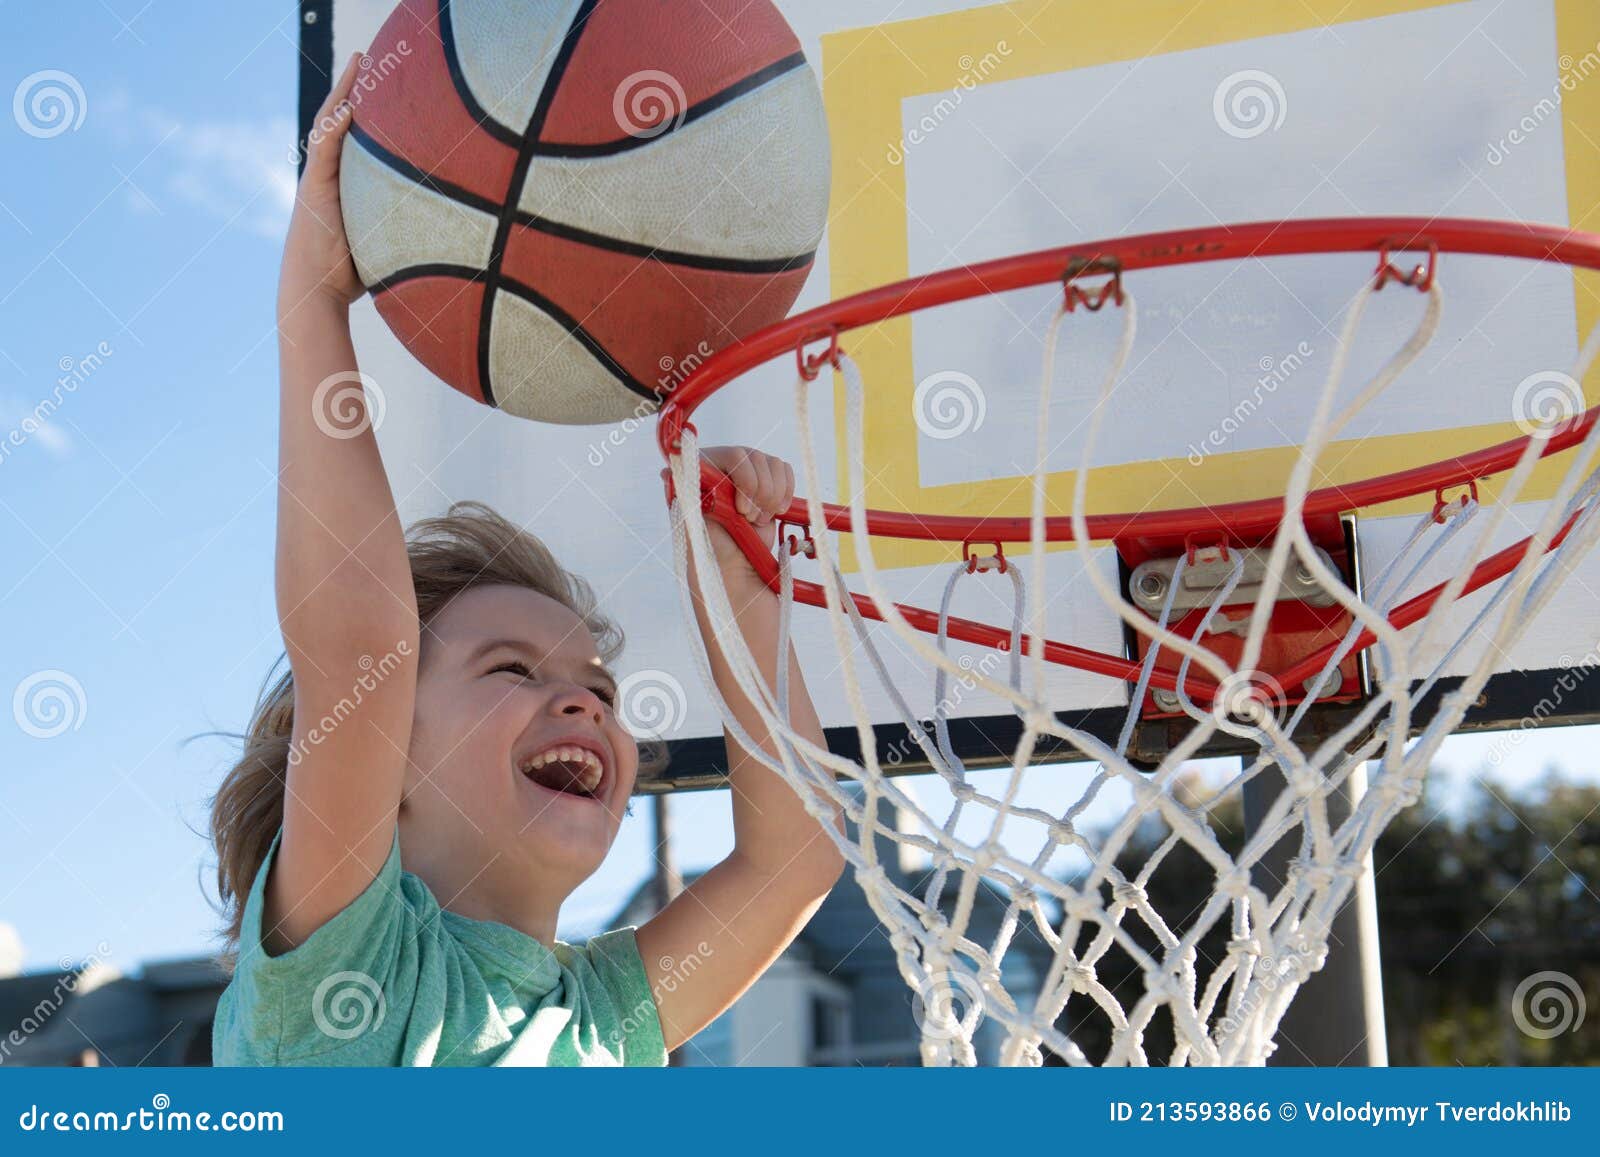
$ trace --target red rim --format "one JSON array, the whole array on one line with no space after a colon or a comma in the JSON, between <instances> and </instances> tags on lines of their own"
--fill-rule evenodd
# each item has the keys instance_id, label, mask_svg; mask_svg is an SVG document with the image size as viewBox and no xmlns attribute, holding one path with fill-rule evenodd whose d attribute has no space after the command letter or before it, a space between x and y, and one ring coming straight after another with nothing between
<instances>
[{"instance_id":1,"label":"red rim","mask_svg":"<svg viewBox=\"0 0 1600 1157\"><path fill-rule=\"evenodd\" d=\"M1088 277L1105 276L1108 267L1127 271L1216 261L1319 253L1370 252L1384 255L1379 274L1389 280L1417 281L1431 275L1432 254L1442 252L1523 258L1600 271L1600 236L1557 227L1500 221L1400 217L1328 219L1258 223L1151 234L1075 245L951 269L872 290L805 312L718 352L695 371L661 408L657 444L670 459L682 430L706 399L759 365L825 342L831 354L839 335L890 318L980 296L1063 281L1071 270ZM1461 485L1509 469L1529 442L1523 436L1461 456L1358 482L1311 491L1304 504L1306 515L1335 514ZM1168 536L1209 529L1249 532L1275 526L1282 513L1282 498L1266 498L1212 506L1087 516L1092 541L1135 536ZM1027 542L1031 535L1027 517L969 517L867 510L867 528L875 536L932 541ZM1600 416L1600 405L1579 415L1550 437L1545 456L1580 443ZM1046 518L1046 541L1069 541L1074 537L1069 516ZM850 529L849 507L825 503L825 520L831 531ZM1429 265L1407 274L1388 258L1405 253L1423 253ZM788 521L807 524L806 503L798 498L787 514ZM814 371L827 359L812 357L808 362Z\"/></svg>"},{"instance_id":2,"label":"red rim","mask_svg":"<svg viewBox=\"0 0 1600 1157\"><path fill-rule=\"evenodd\" d=\"M944 271L868 291L801 314L720 351L686 380L661 409L657 443L668 460L678 451L681 433L701 403L749 371L782 355L796 356L801 373L811 380L838 354L840 334L893 317L971 298L1056 282L1064 283L1069 308L1097 309L1121 298L1121 275L1132 270L1215 261L1318 253L1369 252L1380 254L1375 276L1379 290L1390 280L1424 290L1431 285L1439 252L1523 258L1600 271L1600 237L1557 227L1481 220L1406 218L1355 218L1256 223L1144 235L1054 249ZM1526 435L1453 458L1307 494L1304 517L1333 515L1431 492L1441 493L1513 467L1532 439ZM1173 510L1087 516L1089 539L1097 541L1177 537L1211 529L1246 535L1278 526L1284 499L1277 497ZM969 544L1031 541L1029 517L966 517L867 510L866 527L873 536ZM702 464L702 507L731 533L767 584L778 589L778 565L763 538L734 509L727 479ZM1141 663L1050 640L1041 640L1046 660L1131 682L1141 677ZM1463 597L1512 571L1532 547L1531 536L1477 564L1462 593ZM1600 417L1598 405L1563 424L1549 437L1542 458L1580 444ZM1011 633L987 624L951 618L949 637L1005 650ZM1443 583L1405 602L1389 618L1400 629L1425 616L1445 589ZM921 608L895 604L910 626L930 634L938 629L938 616ZM851 530L849 507L824 502L824 522L831 532ZM1069 515L1045 519L1046 542L1075 539ZM1209 702L1216 689L1203 675L1190 673L1184 690L1199 703ZM1285 677L1313 675L1337 643L1302 659ZM798 497L778 522L803 529L809 526L808 503ZM822 587L796 579L796 600L825 607ZM1148 676L1151 687L1176 690L1174 673L1157 668ZM850 594L863 616L884 618L872 598ZM1426 260L1408 271L1392 259L1401 253L1424 253ZM1573 514L1545 550L1559 546L1577 517ZM1080 278L1110 277L1105 285L1084 287L1074 283ZM1357 639L1355 650L1372 645L1370 630ZM1032 640L1023 636L1024 653L1032 652Z\"/></svg>"}]
</instances>

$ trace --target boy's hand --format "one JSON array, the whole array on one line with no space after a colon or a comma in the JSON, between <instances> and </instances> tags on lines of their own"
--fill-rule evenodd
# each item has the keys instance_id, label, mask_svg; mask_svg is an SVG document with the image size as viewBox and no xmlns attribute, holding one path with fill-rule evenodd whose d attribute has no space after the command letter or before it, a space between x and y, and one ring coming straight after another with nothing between
<instances>
[{"instance_id":1,"label":"boy's hand","mask_svg":"<svg viewBox=\"0 0 1600 1157\"><path fill-rule=\"evenodd\" d=\"M770 542L774 518L788 508L794 498L795 476L792 467L781 459L744 447L715 447L702 450L702 459L729 477L735 487L737 512L759 530L765 531L763 539ZM716 521L708 521L708 527L717 558L726 580L749 577L758 579L754 568L726 531Z\"/></svg>"},{"instance_id":2,"label":"boy's hand","mask_svg":"<svg viewBox=\"0 0 1600 1157\"><path fill-rule=\"evenodd\" d=\"M280 280L279 315L295 311L306 299L320 296L345 309L365 292L352 260L342 217L339 188L339 171L342 143L354 116L349 96L358 72L360 55L353 55L318 113L307 147L307 163L297 192L296 205L288 231Z\"/></svg>"}]
</instances>

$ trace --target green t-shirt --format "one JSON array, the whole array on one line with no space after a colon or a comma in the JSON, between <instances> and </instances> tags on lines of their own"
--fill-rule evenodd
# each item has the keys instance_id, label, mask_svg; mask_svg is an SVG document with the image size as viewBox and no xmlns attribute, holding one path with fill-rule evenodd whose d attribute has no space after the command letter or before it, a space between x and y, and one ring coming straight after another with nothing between
<instances>
[{"instance_id":1,"label":"green t-shirt","mask_svg":"<svg viewBox=\"0 0 1600 1157\"><path fill-rule=\"evenodd\" d=\"M361 895L294 949L274 958L260 948L265 885L281 835L280 830L254 882L244 910L238 966L218 1005L213 1033L215 1065L424 1066L663 1066L667 1061L660 1025L632 927L608 933L577 947L558 942L552 948L500 922L477 921L440 908L426 884L400 866L398 832L383 870Z\"/></svg>"}]
</instances>

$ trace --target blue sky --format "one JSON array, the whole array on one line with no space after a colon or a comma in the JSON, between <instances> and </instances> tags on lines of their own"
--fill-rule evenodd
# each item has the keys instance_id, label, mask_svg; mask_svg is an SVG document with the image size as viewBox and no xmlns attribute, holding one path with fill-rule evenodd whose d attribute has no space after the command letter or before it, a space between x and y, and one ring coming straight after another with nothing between
<instances>
[{"instance_id":1,"label":"blue sky","mask_svg":"<svg viewBox=\"0 0 1600 1157\"><path fill-rule=\"evenodd\" d=\"M73 680L73 726L49 739L28 735L0 711L0 918L21 936L24 966L40 969L100 951L116 966L208 951L216 920L204 897L210 886L205 804L232 747L202 733L242 728L263 677L280 650L271 588L276 353L272 333L275 268L292 195L297 21L289 0L191 4L113 0L67 5L1 0L0 97L46 69L69 74L82 124L53 136L30 136L10 114L0 117L0 434L16 429L65 374L79 376L48 424L0 457L0 692L5 700L41 672L63 671ZM637 807L607 868L571 902L564 932L592 932L648 870L648 806ZM685 797L679 810L680 857L689 867L711 863L730 847L725 794ZM1596 736L1588 729L1533 737L1511 750L1504 777L1527 781L1551 763L1587 772ZM1457 781L1478 767L1490 739L1458 741L1442 759Z\"/></svg>"}]
</instances>

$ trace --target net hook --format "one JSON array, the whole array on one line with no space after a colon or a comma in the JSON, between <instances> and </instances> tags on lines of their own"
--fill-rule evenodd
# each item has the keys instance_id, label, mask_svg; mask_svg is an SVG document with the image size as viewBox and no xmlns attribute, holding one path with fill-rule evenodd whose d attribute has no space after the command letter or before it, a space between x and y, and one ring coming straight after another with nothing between
<instances>
[{"instance_id":1,"label":"net hook","mask_svg":"<svg viewBox=\"0 0 1600 1157\"><path fill-rule=\"evenodd\" d=\"M1430 291L1433 285L1437 267L1438 244L1427 240L1428 258L1426 265L1417 265L1408 273L1395 265L1391 259L1391 254L1398 250L1415 248L1415 245L1397 246L1395 242L1387 240L1381 246L1374 291L1381 291L1391 279L1425 293Z\"/></svg>"},{"instance_id":2,"label":"net hook","mask_svg":"<svg viewBox=\"0 0 1600 1157\"><path fill-rule=\"evenodd\" d=\"M1065 291L1065 308L1071 313L1080 305L1092 312L1098 311L1110 300L1120 307L1124 304L1121 262L1114 257L1100 255L1091 258L1079 257L1071 259L1062 278ZM1078 283L1081 278L1107 275L1109 280L1095 286L1084 287Z\"/></svg>"},{"instance_id":3,"label":"net hook","mask_svg":"<svg viewBox=\"0 0 1600 1157\"><path fill-rule=\"evenodd\" d=\"M825 330L815 331L804 336L796 346L796 355L799 373L806 382L816 381L823 365L831 365L835 370L839 369L843 354L838 341L839 334L837 326L828 326ZM828 345L820 354L807 354L806 347L809 343L826 338Z\"/></svg>"}]
</instances>

